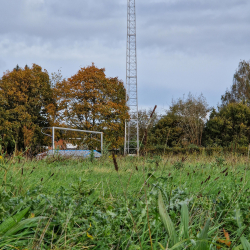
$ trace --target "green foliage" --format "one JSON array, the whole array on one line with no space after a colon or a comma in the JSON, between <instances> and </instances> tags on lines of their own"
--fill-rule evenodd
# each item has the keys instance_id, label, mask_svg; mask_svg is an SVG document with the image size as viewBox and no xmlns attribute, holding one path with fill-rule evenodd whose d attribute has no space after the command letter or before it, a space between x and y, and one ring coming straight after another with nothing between
<instances>
[{"instance_id":1,"label":"green foliage","mask_svg":"<svg viewBox=\"0 0 250 250\"><path fill-rule=\"evenodd\" d=\"M169 246L174 246L178 241L177 236L174 225L169 215L166 210L161 193L159 190L158 204L159 208L159 212L163 223L168 233L169 239Z\"/></svg>"},{"instance_id":2,"label":"green foliage","mask_svg":"<svg viewBox=\"0 0 250 250\"><path fill-rule=\"evenodd\" d=\"M229 103L228 105L221 108L218 112L213 110L208 121L206 125L204 139L204 145L213 145L226 147L230 147L234 148L236 144L237 145L242 146L248 146L250 139L250 108L246 104L240 103Z\"/></svg>"},{"instance_id":3,"label":"green foliage","mask_svg":"<svg viewBox=\"0 0 250 250\"><path fill-rule=\"evenodd\" d=\"M230 89L226 91L224 95L222 95L221 100L222 102L222 106L226 106L230 103L239 103L243 102L249 106L250 102L250 63L244 60L239 62L238 68L235 73L233 79L233 84Z\"/></svg>"},{"instance_id":4,"label":"green foliage","mask_svg":"<svg viewBox=\"0 0 250 250\"><path fill-rule=\"evenodd\" d=\"M90 160L92 163L95 159L95 155L94 150L91 150L90 153Z\"/></svg>"},{"instance_id":5,"label":"green foliage","mask_svg":"<svg viewBox=\"0 0 250 250\"><path fill-rule=\"evenodd\" d=\"M97 249L132 249L159 250L159 245L173 249L206 249L208 244L211 250L215 250L217 246L228 247L222 242L218 242L218 238L223 240L222 227L228 232L232 245L238 249L249 240L249 228L245 226L250 222L249 215L249 183L250 171L246 169L245 158L233 159L223 154L219 157L195 156L189 156L182 164L181 169L177 169L174 163L180 161L179 157L120 157L116 157L119 168L118 174L114 169L112 158L107 157L98 159L92 162L88 159L49 160L37 162L13 159L3 162L4 168L0 168L0 225L25 208L30 208L26 215L0 238L0 247L2 248L9 244L20 249L26 248L49 249L79 249L86 247ZM235 208L240 209L242 216L235 215ZM150 242L149 229L151 234L152 246ZM237 165L231 164L237 159ZM237 224L237 216L239 221L241 226Z\"/></svg>"},{"instance_id":6,"label":"green foliage","mask_svg":"<svg viewBox=\"0 0 250 250\"><path fill-rule=\"evenodd\" d=\"M237 222L238 228L239 226L238 234L240 238L241 244L244 250L249 250L250 248L250 244L248 240L247 240L243 234L244 232L242 220L239 208L237 208L235 212L235 217Z\"/></svg>"},{"instance_id":7,"label":"green foliage","mask_svg":"<svg viewBox=\"0 0 250 250\"><path fill-rule=\"evenodd\" d=\"M202 141L203 129L204 128L207 115L210 109L209 110L208 104L205 97L201 93L199 96L195 96L189 93L187 97L183 96L183 98L179 98L177 101L173 101L172 106L170 106L170 112L177 116L180 122L179 122L178 126L183 129L185 142L183 143L190 144L194 144L200 147Z\"/></svg>"},{"instance_id":8,"label":"green foliage","mask_svg":"<svg viewBox=\"0 0 250 250\"><path fill-rule=\"evenodd\" d=\"M143 140L143 136L145 136L145 131L147 128L148 132L157 124L158 120L158 116L156 112L155 111L150 121L150 117L151 115L153 110L149 109L151 110L138 110L138 116L139 134L139 140L141 141Z\"/></svg>"},{"instance_id":9,"label":"green foliage","mask_svg":"<svg viewBox=\"0 0 250 250\"><path fill-rule=\"evenodd\" d=\"M190 249L203 250L207 250L209 249L208 240L208 232L210 223L210 219L207 220L205 225L199 234L197 238L194 239L189 237L189 219L188 208L186 204L184 203L182 204L181 213L181 224L178 237L173 223L165 207L162 196L160 191L159 190L158 204L159 208L159 212L163 223L167 231L169 238L168 245L169 249L185 249L189 247ZM192 244L189 243L192 242Z\"/></svg>"},{"instance_id":10,"label":"green foliage","mask_svg":"<svg viewBox=\"0 0 250 250\"><path fill-rule=\"evenodd\" d=\"M181 140L184 134L183 130L179 125L180 119L175 115L171 113L168 113L168 114L162 117L158 122L152 129L150 132L149 137L149 143L152 145L162 145L172 147L176 146L181 144Z\"/></svg>"},{"instance_id":11,"label":"green foliage","mask_svg":"<svg viewBox=\"0 0 250 250\"><path fill-rule=\"evenodd\" d=\"M7 219L1 224L0 225L0 235L4 234L5 233L12 228L19 222L21 221L21 220L29 210L29 206L28 208L26 208L12 217L11 217Z\"/></svg>"},{"instance_id":12,"label":"green foliage","mask_svg":"<svg viewBox=\"0 0 250 250\"><path fill-rule=\"evenodd\" d=\"M5 236L11 236L17 234L18 232L28 228L35 228L37 227L39 222L44 220L48 217L41 216L37 216L39 217L30 218L23 220L19 222L9 229L4 235Z\"/></svg>"},{"instance_id":13,"label":"green foliage","mask_svg":"<svg viewBox=\"0 0 250 250\"><path fill-rule=\"evenodd\" d=\"M199 234L197 241L198 241L197 243L197 247L195 247L195 249L200 250L207 250L209 249L208 238L208 232L210 224L210 219L207 219L205 226L203 228Z\"/></svg>"}]
</instances>

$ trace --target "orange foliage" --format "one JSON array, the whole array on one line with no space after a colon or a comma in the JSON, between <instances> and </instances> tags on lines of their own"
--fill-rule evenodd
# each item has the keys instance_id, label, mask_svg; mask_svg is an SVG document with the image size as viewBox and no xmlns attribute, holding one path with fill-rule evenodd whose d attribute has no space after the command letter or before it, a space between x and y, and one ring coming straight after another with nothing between
<instances>
[{"instance_id":1,"label":"orange foliage","mask_svg":"<svg viewBox=\"0 0 250 250\"><path fill-rule=\"evenodd\" d=\"M123 145L124 131L124 125L125 119L129 119L128 108L126 105L126 92L122 81L118 80L118 78L110 78L106 77L104 69L99 69L92 64L92 66L80 69L77 73L67 80L64 80L56 84L55 92L57 97L57 102L61 115L61 119L71 126L79 129L97 131L103 131L104 135L105 141L111 143L112 147L117 147Z\"/></svg>"},{"instance_id":2,"label":"orange foliage","mask_svg":"<svg viewBox=\"0 0 250 250\"><path fill-rule=\"evenodd\" d=\"M230 247L231 243L229 235L229 233L223 228L224 235L226 239L222 240L224 239L218 239L217 242L222 243L229 247ZM219 249L222 247L218 246L217 245L217 249Z\"/></svg>"},{"instance_id":3,"label":"orange foliage","mask_svg":"<svg viewBox=\"0 0 250 250\"><path fill-rule=\"evenodd\" d=\"M0 80L0 138L4 147L13 152L14 148L21 150L28 146L29 147L35 146L38 142L42 143L42 137L40 133L40 128L48 125L50 122L48 118L48 113L47 108L54 104L49 76L46 70L42 71L41 67L33 63L32 69L27 66L23 69L17 66L13 71L7 71Z\"/></svg>"},{"instance_id":4,"label":"orange foliage","mask_svg":"<svg viewBox=\"0 0 250 250\"><path fill-rule=\"evenodd\" d=\"M30 127L32 128L29 128L26 126L23 127L24 142L24 146L25 148L30 146L31 145L34 134L35 130L34 132L34 128Z\"/></svg>"},{"instance_id":5,"label":"orange foliage","mask_svg":"<svg viewBox=\"0 0 250 250\"><path fill-rule=\"evenodd\" d=\"M111 144L112 147L117 148L123 144L125 119L129 119L128 109L125 98L126 92L122 81L117 78L110 78L106 77L104 69L99 69L92 64L92 66L82 68L74 75L66 80L61 78L61 74L52 74L51 80L46 70L42 70L40 66L33 64L31 69L27 66L23 69L17 66L13 71L7 71L0 80L0 143L11 152L15 148L20 151L26 147L34 147L37 145L47 145L51 143L51 137L44 137L41 133L41 128L55 125L81 129L85 130L100 131L104 132L104 138L106 142ZM56 137L60 140L61 136L57 131ZM95 147L98 145L91 145Z\"/></svg>"}]
</instances>

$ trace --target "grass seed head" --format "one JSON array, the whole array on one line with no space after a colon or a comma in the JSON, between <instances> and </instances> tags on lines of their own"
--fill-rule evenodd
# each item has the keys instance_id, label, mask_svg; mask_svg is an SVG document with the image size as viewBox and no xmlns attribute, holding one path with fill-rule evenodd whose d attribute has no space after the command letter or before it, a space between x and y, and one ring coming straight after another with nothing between
<instances>
[{"instance_id":1,"label":"grass seed head","mask_svg":"<svg viewBox=\"0 0 250 250\"><path fill-rule=\"evenodd\" d=\"M183 156L181 161L184 162L186 161L188 157L185 157Z\"/></svg>"},{"instance_id":2,"label":"grass seed head","mask_svg":"<svg viewBox=\"0 0 250 250\"><path fill-rule=\"evenodd\" d=\"M208 181L209 181L210 177L210 174L207 179L206 178L205 183Z\"/></svg>"},{"instance_id":3,"label":"grass seed head","mask_svg":"<svg viewBox=\"0 0 250 250\"><path fill-rule=\"evenodd\" d=\"M112 154L114 166L116 171L118 172L119 169L118 166L115 155L114 153Z\"/></svg>"},{"instance_id":4,"label":"grass seed head","mask_svg":"<svg viewBox=\"0 0 250 250\"><path fill-rule=\"evenodd\" d=\"M226 169L221 172L221 173L225 173L226 172L228 168L226 168Z\"/></svg>"}]
</instances>

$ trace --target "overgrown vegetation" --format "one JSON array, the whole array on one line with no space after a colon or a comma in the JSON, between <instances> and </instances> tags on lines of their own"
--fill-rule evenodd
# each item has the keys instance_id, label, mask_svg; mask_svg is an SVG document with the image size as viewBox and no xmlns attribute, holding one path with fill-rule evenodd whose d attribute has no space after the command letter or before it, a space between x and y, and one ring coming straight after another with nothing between
<instances>
[{"instance_id":1,"label":"overgrown vegetation","mask_svg":"<svg viewBox=\"0 0 250 250\"><path fill-rule=\"evenodd\" d=\"M142 157L116 156L115 152L123 152L124 120L129 118L125 100L126 93L122 82L116 78L107 78L104 73L104 69L98 69L93 65L79 70L77 74L66 80L60 74L53 74L51 80L46 70L35 64L30 68L26 65L24 69L17 66L13 71L4 73L0 81L0 249L124 249L128 250L185 249L207 250L223 249L250 250L250 218L249 205L250 191L249 176L250 111L249 90L250 72L249 62L241 61L234 77L233 85L221 98L222 104L216 108L210 109L203 95L197 97L190 94L173 102L166 115L159 118L155 112L139 111L139 133ZM83 129L103 131L105 140L103 155L100 159L95 159L92 150L89 159L64 159L58 155L38 161L31 159L36 153L36 147L51 144L50 138L41 133L41 128L56 125ZM74 143L79 147L94 150L101 143L95 138L84 137L82 143ZM55 133L56 140L79 139L76 134ZM30 161L22 156L29 156ZM109 156L110 149L114 153Z\"/></svg>"},{"instance_id":2,"label":"overgrown vegetation","mask_svg":"<svg viewBox=\"0 0 250 250\"><path fill-rule=\"evenodd\" d=\"M72 160L59 158L50 158L40 161L27 161L21 157L9 158L1 156L0 185L0 249L132 249L249 249L250 218L249 207L250 186L249 181L250 169L247 157L237 157L233 155L219 155L215 157L207 156L188 155L184 157L174 156L162 157L158 156L132 157L116 157L118 171L115 170L112 157L107 156L97 159Z\"/></svg>"},{"instance_id":3,"label":"overgrown vegetation","mask_svg":"<svg viewBox=\"0 0 250 250\"><path fill-rule=\"evenodd\" d=\"M63 79L60 71L49 76L48 72L34 63L31 69L26 65L24 69L17 66L12 72L7 71L0 79L0 145L10 154L18 155L19 151L24 152L26 149L26 154L32 156L36 155L38 150L42 150L51 144L51 139L40 132L43 127L58 126L103 132L105 140L109 146L109 150L119 150L123 153L125 120L129 118L128 108L125 101L126 93L124 85L117 77L113 78L106 77L104 69L99 69L94 65L82 68L74 75L67 79ZM233 77L233 84L221 97L221 103L216 107L210 107L202 94L196 96L191 93L187 96L173 100L165 115L154 113L149 120L152 110L139 110L138 117L141 153L182 153L188 151L201 151L205 150L212 151L242 152L242 148L248 147L250 143L250 108L249 104L250 74L250 62L241 61ZM84 148L89 149L100 149L100 144L98 140L94 140L91 136L84 135ZM56 140L65 140L63 133L56 133ZM51 134L49 130L44 132Z\"/></svg>"}]
</instances>

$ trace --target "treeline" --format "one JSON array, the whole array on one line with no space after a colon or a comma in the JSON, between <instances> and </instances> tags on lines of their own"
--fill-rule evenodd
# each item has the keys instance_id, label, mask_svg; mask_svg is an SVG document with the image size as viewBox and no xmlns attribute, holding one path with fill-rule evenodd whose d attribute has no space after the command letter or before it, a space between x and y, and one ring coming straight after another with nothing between
<instances>
[{"instance_id":1,"label":"treeline","mask_svg":"<svg viewBox=\"0 0 250 250\"><path fill-rule=\"evenodd\" d=\"M10 153L25 150L34 155L40 150L42 146L51 144L51 139L40 132L43 127L62 126L85 130L100 131L104 132L105 141L109 148L123 151L125 120L129 118L125 99L126 93L123 82L116 77L112 78L105 77L105 69L99 69L94 65L82 68L74 75L67 79L63 79L59 71L51 75L39 65L33 64L31 68L26 65L23 69L18 66L11 71L6 71L0 79L0 142L1 150ZM233 84L221 97L221 103L217 108L209 107L204 95L195 96L190 93L185 97L174 100L164 116L160 116L155 113L152 118L151 122L148 127L149 118L151 111L139 110L139 119L141 152L165 153L170 152L200 152L214 148L222 150L240 148L244 151L250 142L250 62L241 61L233 77ZM98 144L88 144L93 148Z\"/></svg>"},{"instance_id":2,"label":"treeline","mask_svg":"<svg viewBox=\"0 0 250 250\"><path fill-rule=\"evenodd\" d=\"M106 142L112 147L118 147L123 144L124 130L124 123L129 117L125 99L126 92L122 81L117 78L108 78L105 74L105 69L99 69L94 65L80 69L76 74L67 79L63 79L60 72L51 75L39 65L33 64L31 68L26 65L23 69L18 66L11 71L5 72L0 80L0 142L1 150L10 153L27 150L30 154L36 154L45 145L51 145L51 138L44 135L40 130L45 127L60 126L95 131L103 131Z\"/></svg>"},{"instance_id":3,"label":"treeline","mask_svg":"<svg viewBox=\"0 0 250 250\"><path fill-rule=\"evenodd\" d=\"M152 152L177 152L195 151L200 152L206 149L209 153L212 149L219 151L235 151L247 153L247 148L250 142L250 63L245 61L241 61L233 77L233 83L230 89L226 90L224 95L221 96L221 103L217 108L209 107L208 103L203 95L195 96L190 93L186 98L184 97L172 102L172 104L164 116L160 117L154 116L154 120L150 127L149 138L147 145L147 149Z\"/></svg>"}]
</instances>

